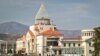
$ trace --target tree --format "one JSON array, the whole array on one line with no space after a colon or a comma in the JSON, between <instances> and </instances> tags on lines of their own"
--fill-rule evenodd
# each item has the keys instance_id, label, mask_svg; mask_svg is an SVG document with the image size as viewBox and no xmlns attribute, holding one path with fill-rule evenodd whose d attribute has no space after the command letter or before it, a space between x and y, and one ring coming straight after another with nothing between
<instances>
[{"instance_id":1,"label":"tree","mask_svg":"<svg viewBox=\"0 0 100 56\"><path fill-rule=\"evenodd\" d=\"M94 43L93 45L94 47L93 56L100 56L100 27L98 27L94 28L95 32L94 30L95 35L93 39Z\"/></svg>"}]
</instances>

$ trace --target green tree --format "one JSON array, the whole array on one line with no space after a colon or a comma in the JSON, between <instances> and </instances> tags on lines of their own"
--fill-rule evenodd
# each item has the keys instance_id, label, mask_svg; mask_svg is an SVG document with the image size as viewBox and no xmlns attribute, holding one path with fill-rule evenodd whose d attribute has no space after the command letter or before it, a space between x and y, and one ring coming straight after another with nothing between
<instances>
[{"instance_id":1,"label":"green tree","mask_svg":"<svg viewBox=\"0 0 100 56\"><path fill-rule=\"evenodd\" d=\"M94 30L95 34L95 35L93 39L94 43L93 45L94 47L93 56L100 56L100 27L98 27L94 28L95 32Z\"/></svg>"}]
</instances>

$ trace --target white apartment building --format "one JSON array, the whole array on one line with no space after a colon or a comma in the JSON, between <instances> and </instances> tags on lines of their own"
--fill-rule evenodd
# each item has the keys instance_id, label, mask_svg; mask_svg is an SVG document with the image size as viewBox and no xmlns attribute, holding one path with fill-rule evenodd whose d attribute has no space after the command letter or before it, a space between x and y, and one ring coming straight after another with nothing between
<instances>
[{"instance_id":1,"label":"white apartment building","mask_svg":"<svg viewBox=\"0 0 100 56\"><path fill-rule=\"evenodd\" d=\"M94 50L93 46L93 42L92 39L94 35L94 30L92 29L83 29L85 30L81 30L81 36L71 37L69 37L65 38L65 36L61 42L62 42L62 47L63 49L62 54L66 56L66 55L73 56L73 55L78 56L92 56L92 53L90 53Z\"/></svg>"}]
</instances>

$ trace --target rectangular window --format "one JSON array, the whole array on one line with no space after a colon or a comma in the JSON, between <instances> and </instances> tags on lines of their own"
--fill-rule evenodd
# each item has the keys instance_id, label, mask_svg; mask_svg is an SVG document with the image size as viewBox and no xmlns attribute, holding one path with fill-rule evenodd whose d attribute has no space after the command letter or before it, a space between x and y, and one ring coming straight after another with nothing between
<instances>
[{"instance_id":1,"label":"rectangular window","mask_svg":"<svg viewBox=\"0 0 100 56\"><path fill-rule=\"evenodd\" d=\"M64 48L66 45L66 43L64 43Z\"/></svg>"},{"instance_id":2,"label":"rectangular window","mask_svg":"<svg viewBox=\"0 0 100 56\"><path fill-rule=\"evenodd\" d=\"M75 47L75 43L73 43L74 48Z\"/></svg>"},{"instance_id":3,"label":"rectangular window","mask_svg":"<svg viewBox=\"0 0 100 56\"><path fill-rule=\"evenodd\" d=\"M56 41L48 41L47 44L47 46L58 46L58 42Z\"/></svg>"},{"instance_id":4,"label":"rectangular window","mask_svg":"<svg viewBox=\"0 0 100 56\"><path fill-rule=\"evenodd\" d=\"M90 51L89 49L89 53L92 53L91 49Z\"/></svg>"},{"instance_id":5,"label":"rectangular window","mask_svg":"<svg viewBox=\"0 0 100 56\"><path fill-rule=\"evenodd\" d=\"M77 45L80 46L80 44Z\"/></svg>"},{"instance_id":6,"label":"rectangular window","mask_svg":"<svg viewBox=\"0 0 100 56\"><path fill-rule=\"evenodd\" d=\"M71 43L69 43L68 45L70 48Z\"/></svg>"},{"instance_id":7,"label":"rectangular window","mask_svg":"<svg viewBox=\"0 0 100 56\"><path fill-rule=\"evenodd\" d=\"M92 42L89 42L89 46L92 46L91 43Z\"/></svg>"}]
</instances>

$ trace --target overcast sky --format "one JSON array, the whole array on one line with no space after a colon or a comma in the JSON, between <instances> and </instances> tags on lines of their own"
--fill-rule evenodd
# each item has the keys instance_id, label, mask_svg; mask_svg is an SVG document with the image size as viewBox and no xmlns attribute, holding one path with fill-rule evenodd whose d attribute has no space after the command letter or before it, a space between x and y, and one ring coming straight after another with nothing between
<instances>
[{"instance_id":1,"label":"overcast sky","mask_svg":"<svg viewBox=\"0 0 100 56\"><path fill-rule=\"evenodd\" d=\"M99 26L100 26L100 0L42 0L42 2L45 6L47 10L49 15L53 21L54 24L60 29L67 29L65 30L74 29L80 29L93 28ZM0 23L14 21L25 24L26 25L32 25L34 24L35 16L39 8L41 3L40 0L0 0Z\"/></svg>"}]
</instances>

